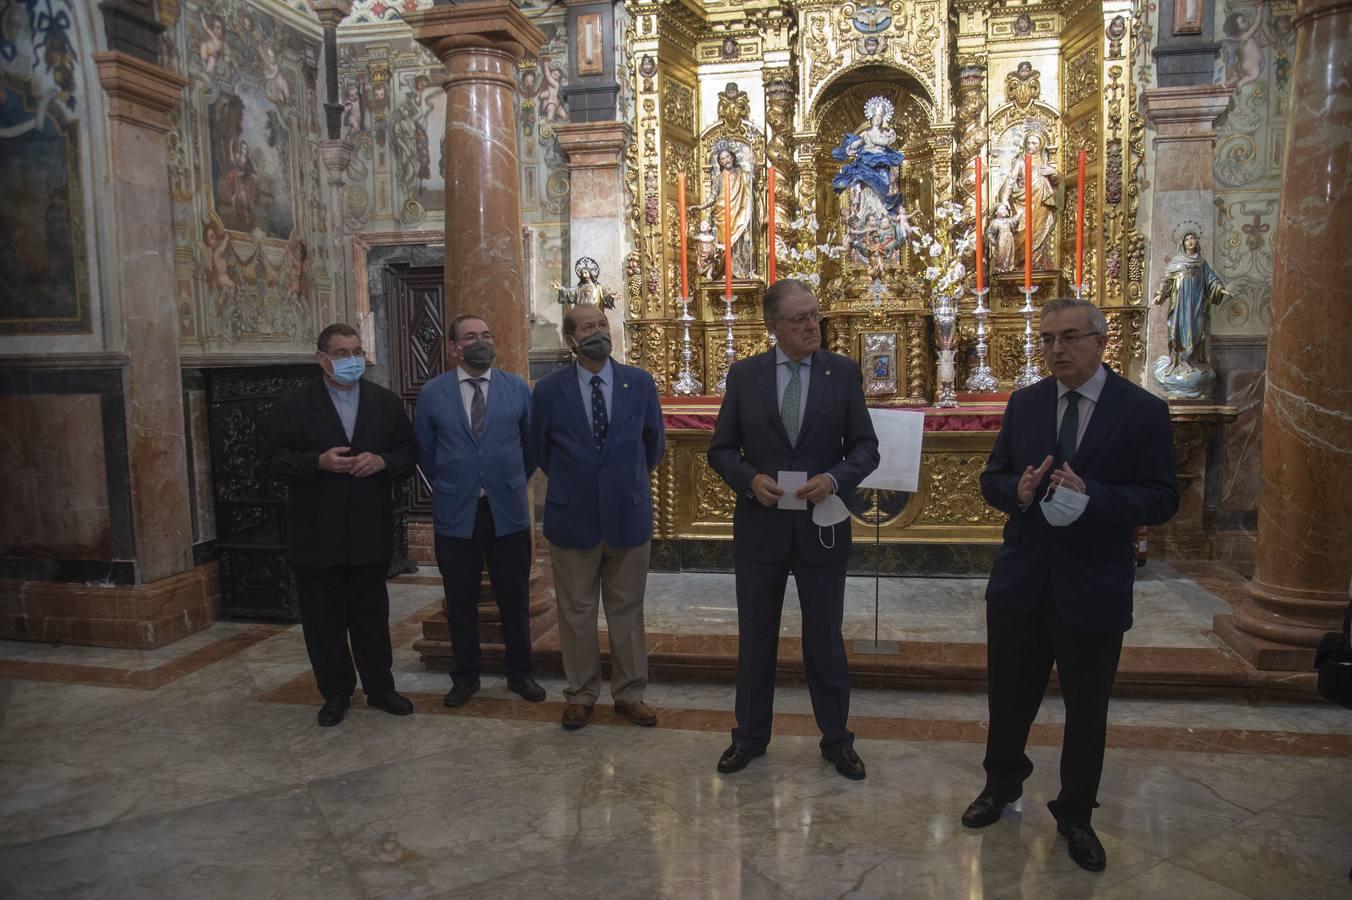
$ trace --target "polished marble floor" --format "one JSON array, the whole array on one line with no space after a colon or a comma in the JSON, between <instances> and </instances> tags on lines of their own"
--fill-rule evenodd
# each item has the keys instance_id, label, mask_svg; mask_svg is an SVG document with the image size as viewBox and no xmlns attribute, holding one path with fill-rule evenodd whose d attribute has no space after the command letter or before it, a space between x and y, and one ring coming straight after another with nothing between
<instances>
[{"instance_id":1,"label":"polished marble floor","mask_svg":"<svg viewBox=\"0 0 1352 900\"><path fill-rule=\"evenodd\" d=\"M0 642L0 897L187 898L579 898L1084 897L1352 897L1352 712L1329 706L1129 699L1115 702L1097 828L1110 856L1107 872L1092 876L1071 864L1044 804L1057 790L1060 701L1047 701L1029 754L1037 765L1023 800L990 829L965 832L956 819L979 786L985 698L972 694L856 690L852 710L869 778L860 784L841 779L819 756L805 689L779 689L775 739L767 755L734 777L713 771L731 720L732 688L722 684L655 683L648 693L663 719L655 730L625 725L603 706L593 724L574 734L558 728L561 682L545 678L549 700L535 706L514 698L499 677L486 678L483 693L459 712L439 706L447 676L423 671L409 645L437 589L403 584L392 591L398 685L419 707L415 716L400 719L356 705L340 727L320 730L299 629L228 623L162 650L147 653Z\"/></svg>"}]
</instances>

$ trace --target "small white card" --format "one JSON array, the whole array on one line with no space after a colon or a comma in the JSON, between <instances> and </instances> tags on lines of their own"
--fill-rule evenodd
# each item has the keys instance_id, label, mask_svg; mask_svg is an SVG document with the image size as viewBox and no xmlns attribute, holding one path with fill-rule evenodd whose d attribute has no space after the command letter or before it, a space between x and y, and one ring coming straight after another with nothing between
<instances>
[{"instance_id":1,"label":"small white card","mask_svg":"<svg viewBox=\"0 0 1352 900\"><path fill-rule=\"evenodd\" d=\"M777 505L779 509L799 510L807 508L807 501L794 496L795 492L807 483L807 473L803 471L788 471L780 470L776 479L778 486L784 493L779 499Z\"/></svg>"}]
</instances>

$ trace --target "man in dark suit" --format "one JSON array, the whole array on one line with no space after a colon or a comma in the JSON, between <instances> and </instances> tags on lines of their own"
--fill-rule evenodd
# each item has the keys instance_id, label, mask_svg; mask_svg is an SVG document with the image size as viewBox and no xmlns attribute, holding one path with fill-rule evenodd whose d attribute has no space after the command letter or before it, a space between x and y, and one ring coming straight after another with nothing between
<instances>
[{"instance_id":1,"label":"man in dark suit","mask_svg":"<svg viewBox=\"0 0 1352 900\"><path fill-rule=\"evenodd\" d=\"M820 308L809 286L799 280L782 279L765 291L762 315L779 345L770 351L734 364L708 453L709 463L735 491L734 550L739 633L736 717L731 743L717 764L721 773L734 773L765 752L771 733L777 648L784 592L789 572L794 574L802 612L804 661L814 713L822 735L821 752L846 778L863 779L866 772L848 729L849 681L842 629L845 577L851 537L849 520L824 528L814 524L811 510L778 508L784 493L776 481L781 471L804 472L809 478L793 495L812 504L833 504L828 497L846 498L879 463L878 441L865 403L860 366L853 360L821 349Z\"/></svg>"},{"instance_id":2,"label":"man in dark suit","mask_svg":"<svg viewBox=\"0 0 1352 900\"><path fill-rule=\"evenodd\" d=\"M1168 405L1103 366L1107 324L1102 313L1089 301L1056 299L1043 306L1040 339L1053 376L1012 395L980 485L986 501L1009 516L987 588L989 728L985 760L986 785L961 818L965 826L978 829L998 821L1003 807L1021 796L1023 782L1034 769L1024 750L1055 662L1066 711L1059 796L1049 804L1073 861L1092 872L1104 869L1107 856L1090 823L1102 771L1108 703L1125 632L1132 625L1135 526L1164 524L1179 508Z\"/></svg>"},{"instance_id":3,"label":"man in dark suit","mask_svg":"<svg viewBox=\"0 0 1352 900\"><path fill-rule=\"evenodd\" d=\"M532 445L548 478L543 530L548 540L558 606L561 653L567 684L562 724L571 731L586 725L600 694L601 668L597 623L598 601L605 607L611 662L611 692L617 712L640 726L656 725L656 712L643 700L648 678L643 607L652 536L650 476L666 449L659 398L652 377L643 370L612 361L609 323L601 307L581 303L566 313L562 333L577 357L575 363L545 377L535 387L532 408Z\"/></svg>"},{"instance_id":4,"label":"man in dark suit","mask_svg":"<svg viewBox=\"0 0 1352 900\"><path fill-rule=\"evenodd\" d=\"M534 680L529 617L529 580L533 561L527 481L536 467L529 445L530 390L523 378L492 366L496 356L495 339L486 321L478 315L457 316L448 330L449 371L431 380L420 392L415 412L415 429L423 474L432 481L435 552L444 587L446 611L454 659L452 686L442 701L448 707L463 706L480 688L481 653L478 615L481 575L486 565L501 619L505 652L503 667L508 689L530 702L544 701L547 692Z\"/></svg>"},{"instance_id":5,"label":"man in dark suit","mask_svg":"<svg viewBox=\"0 0 1352 900\"><path fill-rule=\"evenodd\" d=\"M315 357L322 371L321 376L282 395L270 410L262 435L263 454L270 474L288 483L287 553L295 578L304 637L323 703L317 718L322 727L341 723L356 685L353 658L369 705L399 716L413 713L412 704L394 690L386 577L393 550L393 483L413 474L416 451L412 430L399 397L383 387L361 380L365 365L361 337L351 326L337 322L320 332Z\"/></svg>"}]
</instances>

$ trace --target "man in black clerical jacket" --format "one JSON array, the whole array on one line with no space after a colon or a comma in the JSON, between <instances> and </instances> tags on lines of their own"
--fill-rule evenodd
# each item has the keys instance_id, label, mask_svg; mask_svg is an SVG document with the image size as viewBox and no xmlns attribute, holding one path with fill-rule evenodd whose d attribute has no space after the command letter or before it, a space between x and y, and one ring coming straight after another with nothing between
<instances>
[{"instance_id":1,"label":"man in black clerical jacket","mask_svg":"<svg viewBox=\"0 0 1352 900\"><path fill-rule=\"evenodd\" d=\"M399 716L413 713L412 704L394 690L386 577L393 552L393 483L413 474L418 445L401 400L386 388L363 380L364 356L360 335L349 325L338 323L323 329L316 344L320 376L283 394L270 411L262 433L263 454L269 473L288 483L287 556L294 573L305 642L323 704L317 719L322 727L341 723L356 686L353 658L369 705Z\"/></svg>"}]
</instances>

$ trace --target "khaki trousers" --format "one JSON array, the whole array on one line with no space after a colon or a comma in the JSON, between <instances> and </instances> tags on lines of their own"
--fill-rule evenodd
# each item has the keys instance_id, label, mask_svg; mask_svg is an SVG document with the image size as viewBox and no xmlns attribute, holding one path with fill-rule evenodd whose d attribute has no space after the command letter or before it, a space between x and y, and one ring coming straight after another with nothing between
<instances>
[{"instance_id":1,"label":"khaki trousers","mask_svg":"<svg viewBox=\"0 0 1352 900\"><path fill-rule=\"evenodd\" d=\"M611 692L614 702L628 704L642 701L647 681L647 658L643 614L643 604L651 547L650 541L632 548L614 548L602 541L587 551L549 545L558 609L562 660L568 685L564 692L566 702L594 706L600 695L601 669L597 613L599 604L604 606L608 630L611 665Z\"/></svg>"}]
</instances>

